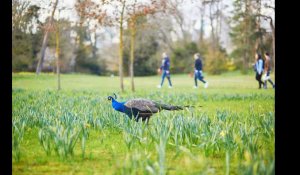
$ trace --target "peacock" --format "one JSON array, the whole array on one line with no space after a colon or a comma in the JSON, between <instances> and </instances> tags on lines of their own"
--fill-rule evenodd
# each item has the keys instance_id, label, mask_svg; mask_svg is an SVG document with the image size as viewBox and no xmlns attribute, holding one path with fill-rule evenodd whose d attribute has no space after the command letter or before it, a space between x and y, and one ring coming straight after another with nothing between
<instances>
[{"instance_id":1,"label":"peacock","mask_svg":"<svg viewBox=\"0 0 300 175\"><path fill-rule=\"evenodd\" d=\"M120 102L116 101L117 97L117 96L114 92L114 97L110 96L108 96L108 100L113 102L112 103L112 107L117 111L124 113L125 113L131 120L133 116L136 122L140 120L149 122L150 117L154 114L159 112L163 110L167 110L171 111L176 110L182 110L186 107L190 107L191 106L176 106L165 104L159 103L151 100L139 98L135 99L132 99L125 102Z\"/></svg>"}]
</instances>

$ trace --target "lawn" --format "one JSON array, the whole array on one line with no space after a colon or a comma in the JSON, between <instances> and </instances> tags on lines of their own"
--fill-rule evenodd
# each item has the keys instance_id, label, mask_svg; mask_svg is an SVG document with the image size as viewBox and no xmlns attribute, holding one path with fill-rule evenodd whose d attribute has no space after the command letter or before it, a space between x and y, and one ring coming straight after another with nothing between
<instances>
[{"instance_id":1,"label":"lawn","mask_svg":"<svg viewBox=\"0 0 300 175\"><path fill-rule=\"evenodd\" d=\"M166 80L162 89L157 89L156 85L160 82L160 76L142 77L135 78L136 92L132 93L130 89L130 79L125 77L125 93L120 93L118 77L110 77L76 74L61 74L61 91L56 90L57 82L55 74L42 74L38 76L31 73L13 73L12 89L13 156L13 174L137 174L270 174L274 174L275 164L274 146L275 138L274 124L275 118L274 108L275 98L274 89L259 89L254 75L242 75L236 72L213 76L208 75L205 77L209 83L209 87L204 90L202 82L197 90L193 88L193 79L187 75L172 75L172 82L175 88L169 89ZM106 98L116 92L119 101L125 101L132 98L146 98L176 105L191 105L204 107L188 108L182 111L163 111L153 116L148 125L131 121L124 115L112 109L111 104Z\"/></svg>"}]
</instances>

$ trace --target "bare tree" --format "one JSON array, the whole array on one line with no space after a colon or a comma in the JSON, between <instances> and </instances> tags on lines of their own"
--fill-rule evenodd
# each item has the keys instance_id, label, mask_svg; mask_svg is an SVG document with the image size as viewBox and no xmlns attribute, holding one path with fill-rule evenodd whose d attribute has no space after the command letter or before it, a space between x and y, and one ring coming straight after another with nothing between
<instances>
[{"instance_id":1,"label":"bare tree","mask_svg":"<svg viewBox=\"0 0 300 175\"><path fill-rule=\"evenodd\" d=\"M271 16L267 16L263 15L261 16L264 17L265 20L269 20L269 22L272 32L272 45L273 57L274 65L275 65L275 52L276 54L275 49L275 26L273 22L273 20ZM267 4L265 4L266 9L267 8L268 8L272 9L275 13L275 9L274 7ZM275 70L275 66L274 66L274 70Z\"/></svg>"},{"instance_id":2,"label":"bare tree","mask_svg":"<svg viewBox=\"0 0 300 175\"><path fill-rule=\"evenodd\" d=\"M267 16L269 15L262 14L261 9L261 0L256 0L258 6L256 15L255 15L257 18L257 30L261 30L260 29L261 18L267 21L269 21L270 29L271 27L272 37L272 46L273 56L274 66L275 64L275 27L274 25L272 16ZM267 8L274 10L275 13L275 9L274 7L267 4L264 4L264 7ZM262 42L262 36L260 36L260 39L259 37L261 44ZM258 46L256 46L256 50L257 48ZM258 45L258 41L257 44Z\"/></svg>"},{"instance_id":3,"label":"bare tree","mask_svg":"<svg viewBox=\"0 0 300 175\"><path fill-rule=\"evenodd\" d=\"M209 17L210 21L211 33L212 45L214 50L216 49L215 44L216 40L215 37L216 39L215 35L214 20L213 10L212 10L214 5L214 1L211 1L209 5Z\"/></svg>"},{"instance_id":4,"label":"bare tree","mask_svg":"<svg viewBox=\"0 0 300 175\"><path fill-rule=\"evenodd\" d=\"M182 36L182 41L186 42L191 36L189 32L188 32L184 26L186 26L187 25L185 17L183 12L180 8L181 6L184 2L184 0L169 0L165 2L166 4L165 10L167 11L167 15L168 13L175 21L176 22L172 25L177 25L179 29L179 31L175 30L173 30L174 34L175 32L177 36Z\"/></svg>"},{"instance_id":5,"label":"bare tree","mask_svg":"<svg viewBox=\"0 0 300 175\"><path fill-rule=\"evenodd\" d=\"M103 0L100 2L96 3L90 0L83 0L77 4L77 7L78 11L82 11L86 13L81 15L87 18L96 19L98 19L97 20L101 27L104 26L117 26L119 29L119 67L120 87L122 92L124 92L123 73L123 29L124 21L126 21L127 14L126 13L126 0L113 0L111 1L107 0ZM113 7L113 10L114 9L111 14L107 14L106 11L105 7L108 7L106 6Z\"/></svg>"},{"instance_id":6,"label":"bare tree","mask_svg":"<svg viewBox=\"0 0 300 175\"><path fill-rule=\"evenodd\" d=\"M256 33L258 34L258 38L257 36L255 43L255 48L254 46L255 51L261 50L259 51L264 52L264 48L262 47L263 43L263 39L261 26L261 22L260 17L257 17L255 23L256 21ZM256 9L256 16L260 16L258 15L261 14L261 0L256 0L255 2L255 6L254 6Z\"/></svg>"},{"instance_id":7,"label":"bare tree","mask_svg":"<svg viewBox=\"0 0 300 175\"><path fill-rule=\"evenodd\" d=\"M209 15L211 30L211 35L213 50L215 50L217 45L217 39L215 31L214 21L216 17L216 13L214 13L214 9L213 9L215 5L215 4L219 2L218 0L210 0L212 1L207 1L205 2L209 4Z\"/></svg>"},{"instance_id":8,"label":"bare tree","mask_svg":"<svg viewBox=\"0 0 300 175\"><path fill-rule=\"evenodd\" d=\"M131 89L134 93L135 89L134 82L134 50L135 46L136 30L136 23L134 17L133 17L131 22L130 23L131 28L130 33L131 37L130 37L131 39L130 44L131 42L130 47L130 69L131 85Z\"/></svg>"},{"instance_id":9,"label":"bare tree","mask_svg":"<svg viewBox=\"0 0 300 175\"><path fill-rule=\"evenodd\" d=\"M120 1L122 5L122 7L120 13L119 30L120 34L119 39L120 42L119 47L119 70L120 82L120 86L123 93L124 91L123 74L123 52L124 54L123 45L123 27L124 15L126 3L126 0L121 0L123 1Z\"/></svg>"},{"instance_id":10,"label":"bare tree","mask_svg":"<svg viewBox=\"0 0 300 175\"><path fill-rule=\"evenodd\" d=\"M217 7L216 16L217 20L216 33L217 42L219 43L221 38L222 30L222 23L224 19L223 11L227 8L227 6L223 6L222 0L221 0L217 2Z\"/></svg>"},{"instance_id":11,"label":"bare tree","mask_svg":"<svg viewBox=\"0 0 300 175\"><path fill-rule=\"evenodd\" d=\"M136 23L137 23L138 13L136 13L137 0L135 0L132 6L132 11L133 9L131 16L128 21L130 30L131 41L130 42L130 69L131 85L131 89L134 93L135 90L134 81L134 62L134 57L135 41L137 28Z\"/></svg>"},{"instance_id":12,"label":"bare tree","mask_svg":"<svg viewBox=\"0 0 300 175\"><path fill-rule=\"evenodd\" d=\"M52 26L53 21L53 17L55 13L56 7L57 9L58 0L56 0L54 4L50 19L50 20L45 29L45 34L43 40L41 51L41 58L40 58L36 69L36 73L38 76L41 71L43 67L43 65L45 54L46 48L47 46L48 36Z\"/></svg>"},{"instance_id":13,"label":"bare tree","mask_svg":"<svg viewBox=\"0 0 300 175\"><path fill-rule=\"evenodd\" d=\"M92 26L91 21L91 19L89 18L84 19L87 21L87 26L90 27L92 27L88 30L87 35L87 37L90 43L91 43L92 49L92 57L95 58L97 57L97 42L98 38L97 29L98 28L97 24L96 24Z\"/></svg>"},{"instance_id":14,"label":"bare tree","mask_svg":"<svg viewBox=\"0 0 300 175\"><path fill-rule=\"evenodd\" d=\"M133 4L132 5L128 7L129 15L130 16L128 20L128 26L130 30L130 69L131 85L131 89L134 93L135 89L134 84L134 57L135 43L136 35L138 27L137 20L141 17L147 16L149 14L153 14L161 11L159 3L158 5L155 0L151 0L151 4L149 5L137 4L137 0L135 0ZM145 24L144 26L141 27L145 27Z\"/></svg>"},{"instance_id":15,"label":"bare tree","mask_svg":"<svg viewBox=\"0 0 300 175\"><path fill-rule=\"evenodd\" d=\"M57 23L56 30L56 55L55 53L56 57L56 69L57 67L56 71L57 75L58 91L59 90L61 89L60 76L60 59L59 61L60 55L60 40L59 27Z\"/></svg>"},{"instance_id":16,"label":"bare tree","mask_svg":"<svg viewBox=\"0 0 300 175\"><path fill-rule=\"evenodd\" d=\"M14 0L12 0L12 30L21 30L25 31L26 29L27 24L25 18L27 10L29 6L30 5L28 1Z\"/></svg>"},{"instance_id":17,"label":"bare tree","mask_svg":"<svg viewBox=\"0 0 300 175\"><path fill-rule=\"evenodd\" d=\"M55 54L56 58L56 66L57 80L58 90L62 89L61 88L60 73L60 35L59 22L59 18L58 16L56 27L56 50ZM59 17L59 12L58 15Z\"/></svg>"},{"instance_id":18,"label":"bare tree","mask_svg":"<svg viewBox=\"0 0 300 175\"><path fill-rule=\"evenodd\" d=\"M200 45L202 44L204 35L204 30L205 16L206 4L204 2L206 1L201 1L201 5L202 6L198 7L200 11L200 19L201 17L200 26L201 24L200 28L200 32L199 41Z\"/></svg>"},{"instance_id":19,"label":"bare tree","mask_svg":"<svg viewBox=\"0 0 300 175\"><path fill-rule=\"evenodd\" d=\"M132 63L131 68L133 66L134 56L134 42L136 30L136 22L137 16L145 15L153 12L153 9L154 8L158 8L159 6L164 7L165 0L161 0L159 5L155 0L151 0L150 3L153 8L152 8L145 8L146 6L141 3L141 5L135 7L134 5L137 1L130 2L126 0L113 0L109 1L107 0L103 0L99 3L95 3L90 0L85 0L77 7L80 8L89 9L85 15L91 18L97 19L101 26L114 26L118 27L119 31L119 67L120 87L122 92L124 91L123 74L123 45L124 25L126 28L126 24L131 30L131 43L132 47L131 52L131 61ZM132 79L132 90L134 90L133 75L133 68L132 69L131 73ZM106 7L113 7L110 13L106 13ZM132 10L137 10L136 13ZM145 11L139 11L143 9Z\"/></svg>"},{"instance_id":20,"label":"bare tree","mask_svg":"<svg viewBox=\"0 0 300 175\"><path fill-rule=\"evenodd\" d=\"M158 39L164 46L161 47L166 48L166 50L174 51L171 34L172 32L176 33L176 32L172 26L172 23L170 15L167 15L162 13L162 14L153 15L156 17L149 19L152 28L156 30L158 33L157 37Z\"/></svg>"}]
</instances>

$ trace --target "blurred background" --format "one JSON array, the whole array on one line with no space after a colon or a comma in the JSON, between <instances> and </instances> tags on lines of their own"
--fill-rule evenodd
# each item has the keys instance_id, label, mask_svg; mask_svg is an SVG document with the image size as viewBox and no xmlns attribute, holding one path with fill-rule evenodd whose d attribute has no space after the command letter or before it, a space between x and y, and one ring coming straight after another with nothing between
<instances>
[{"instance_id":1,"label":"blurred background","mask_svg":"<svg viewBox=\"0 0 300 175\"><path fill-rule=\"evenodd\" d=\"M61 73L83 73L101 75L119 75L120 63L122 65L124 76L130 76L130 54L132 38L134 30L134 59L133 64L135 76L145 76L157 74L156 70L161 65L161 52L166 52L171 56L171 73L190 73L193 69L193 53L200 52L204 63L204 71L210 74L219 74L229 71L239 70L243 73L247 73L252 67L255 52L270 52L273 65L275 61L275 37L274 0L163 0L159 1L151 0L128 1L116 0L111 1L73 0L12 0L12 72L39 72L38 67L40 66L42 72L57 72L56 51L57 41L59 41L59 64ZM123 63L120 62L120 38L122 34ZM121 22L124 33L120 34L120 26ZM123 6L123 22L120 21Z\"/></svg>"}]
</instances>

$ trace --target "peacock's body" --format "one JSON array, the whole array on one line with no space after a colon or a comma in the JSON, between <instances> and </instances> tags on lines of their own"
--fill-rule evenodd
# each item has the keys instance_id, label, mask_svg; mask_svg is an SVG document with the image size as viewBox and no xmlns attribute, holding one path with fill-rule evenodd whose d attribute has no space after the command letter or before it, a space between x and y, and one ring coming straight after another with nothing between
<instances>
[{"instance_id":1,"label":"peacock's body","mask_svg":"<svg viewBox=\"0 0 300 175\"><path fill-rule=\"evenodd\" d=\"M107 97L109 98L107 99L112 101L112 107L116 110L120 112L125 113L131 120L133 116L135 120L138 121L142 118L142 121L149 121L150 117L154 114L160 111L165 110L183 110L183 107L164 104L156 102L151 100L139 98L137 99L132 99L125 102L120 102L116 101L117 97L114 93L115 97L114 99L112 96Z\"/></svg>"}]
</instances>

